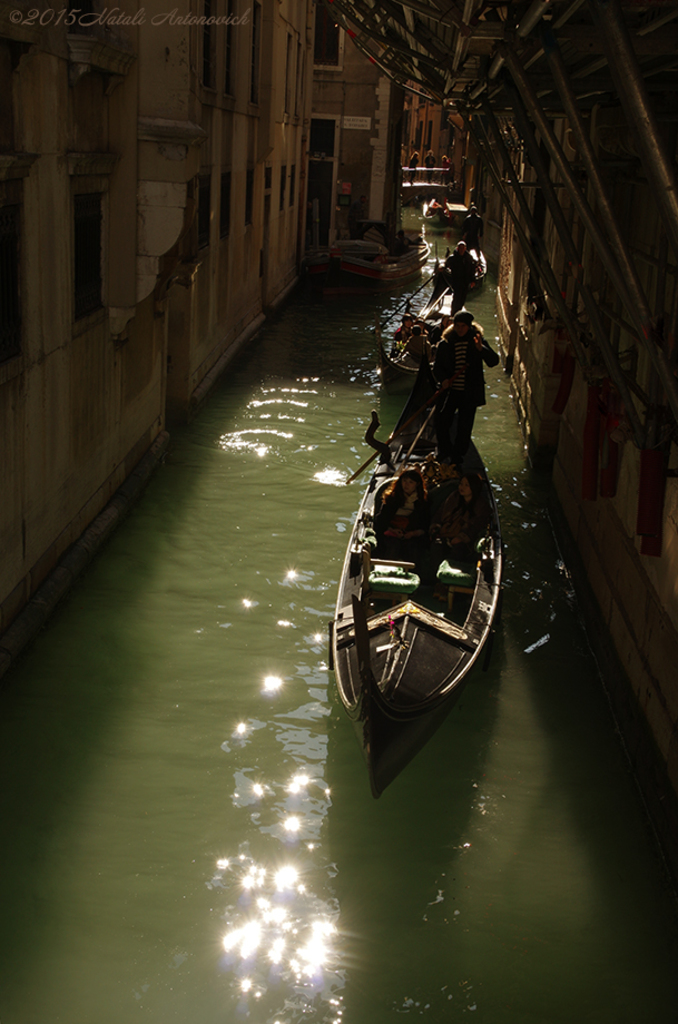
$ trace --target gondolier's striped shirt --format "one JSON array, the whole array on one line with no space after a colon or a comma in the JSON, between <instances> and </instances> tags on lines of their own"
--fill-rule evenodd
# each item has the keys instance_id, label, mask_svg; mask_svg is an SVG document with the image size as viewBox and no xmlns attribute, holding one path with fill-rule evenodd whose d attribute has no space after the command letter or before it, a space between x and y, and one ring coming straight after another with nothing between
<instances>
[{"instance_id":1,"label":"gondolier's striped shirt","mask_svg":"<svg viewBox=\"0 0 678 1024\"><path fill-rule=\"evenodd\" d=\"M465 384L465 368L457 377L456 375L460 369L465 364L468 341L468 335L461 337L457 335L455 339L455 378L450 387L455 390L463 391Z\"/></svg>"}]
</instances>

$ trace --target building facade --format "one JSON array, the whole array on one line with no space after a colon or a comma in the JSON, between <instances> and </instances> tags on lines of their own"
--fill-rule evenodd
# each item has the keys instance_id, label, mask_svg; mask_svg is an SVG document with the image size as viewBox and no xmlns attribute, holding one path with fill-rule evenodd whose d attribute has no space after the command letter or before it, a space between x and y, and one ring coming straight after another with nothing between
<instances>
[{"instance_id":1,"label":"building facade","mask_svg":"<svg viewBox=\"0 0 678 1024\"><path fill-rule=\"evenodd\" d=\"M62 14L42 4L24 13L3 0L0 4L0 399L3 500L0 506L0 672L7 668L20 649L26 630L7 631L37 598L65 554L75 546L149 452L162 445L167 425L189 417L229 358L295 282L303 240L305 199L305 150L309 124L313 11L310 0L252 3L241 0L186 0L169 13L159 5L126 4L124 15L96 2Z\"/></svg>"},{"instance_id":2,"label":"building facade","mask_svg":"<svg viewBox=\"0 0 678 1024\"><path fill-rule=\"evenodd\" d=\"M348 213L351 205L365 195L364 214L366 219L386 222L388 231L394 234L398 215L400 146L403 93L353 43L348 32L333 23L325 6L317 4L314 34L312 111L309 137L307 245L327 246L336 239L349 238ZM313 223L313 200L317 201L317 224Z\"/></svg>"}]
</instances>

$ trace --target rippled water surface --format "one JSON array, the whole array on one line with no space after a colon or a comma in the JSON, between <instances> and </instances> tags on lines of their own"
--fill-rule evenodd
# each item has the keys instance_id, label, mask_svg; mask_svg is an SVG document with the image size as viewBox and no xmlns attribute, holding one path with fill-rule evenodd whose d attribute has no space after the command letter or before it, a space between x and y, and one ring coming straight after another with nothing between
<instances>
[{"instance_id":1,"label":"rippled water surface","mask_svg":"<svg viewBox=\"0 0 678 1024\"><path fill-rule=\"evenodd\" d=\"M240 357L191 428L174 434L170 452L140 502L10 678L0 696L3 843L0 1024L198 1024L331 1022L389 1024L406 1015L435 1022L468 1020L490 1024L670 1024L678 1006L674 904L619 745L546 513L548 481L529 471L502 367L486 372L488 404L477 416L475 436L496 488L507 545L504 612L489 671L477 673L439 733L378 802L372 800L362 757L327 672L327 631L349 527L364 483L343 484L369 453L361 439L372 408L380 409L384 437L396 419L401 400L382 396L375 373L374 320L399 308L404 296L322 304L300 294ZM490 339L495 336L492 282L472 304Z\"/></svg>"}]
</instances>

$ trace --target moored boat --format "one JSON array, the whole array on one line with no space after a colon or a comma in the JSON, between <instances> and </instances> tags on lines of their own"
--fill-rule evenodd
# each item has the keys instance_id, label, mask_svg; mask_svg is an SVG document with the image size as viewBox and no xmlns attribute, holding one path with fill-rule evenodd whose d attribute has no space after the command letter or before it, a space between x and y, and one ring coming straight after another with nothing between
<instances>
[{"instance_id":1,"label":"moored boat","mask_svg":"<svg viewBox=\"0 0 678 1024\"><path fill-rule=\"evenodd\" d=\"M382 458L365 491L347 549L339 587L335 617L331 626L331 656L339 696L351 721L366 760L373 795L377 798L432 736L456 702L469 675L490 641L500 598L502 551L498 513L482 460L472 444L464 460L463 475L478 474L489 513L487 532L478 542L476 562L454 567L436 544L427 557L436 574L435 585L411 563L395 563L373 558L374 522L385 487L403 467L417 465L430 481L429 501L441 503L459 484L437 462L432 413L436 385L426 362L420 368L409 399L389 442L382 444ZM471 600L465 615L453 615L451 597L460 590ZM448 588L447 607L441 607L435 587ZM383 597L397 601L390 608L381 601Z\"/></svg>"},{"instance_id":2,"label":"moored boat","mask_svg":"<svg viewBox=\"0 0 678 1024\"><path fill-rule=\"evenodd\" d=\"M349 253L341 254L338 258L331 255L327 277L323 289L324 295L332 295L387 291L410 283L419 276L428 259L429 247L424 243L413 247L407 254L398 257L381 254L371 259Z\"/></svg>"}]
</instances>

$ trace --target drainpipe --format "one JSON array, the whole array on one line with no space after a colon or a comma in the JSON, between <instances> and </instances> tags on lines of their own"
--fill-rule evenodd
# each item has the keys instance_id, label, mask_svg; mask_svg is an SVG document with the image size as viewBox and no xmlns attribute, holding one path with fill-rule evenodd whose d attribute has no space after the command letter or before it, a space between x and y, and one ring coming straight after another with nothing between
<instances>
[{"instance_id":1,"label":"drainpipe","mask_svg":"<svg viewBox=\"0 0 678 1024\"><path fill-rule=\"evenodd\" d=\"M612 207L593 147L581 117L560 50L550 28L542 27L542 41L547 59L580 153L596 196L597 206L615 250L610 250L605 238L596 246L612 277L619 295L628 298L626 305L642 343L648 352L654 367L663 382L674 417L678 420L678 384L671 370L667 357L652 327L650 308L628 246L622 237L618 217ZM620 272L615 275L611 273L616 258ZM586 218L587 229L594 215L591 211L591 217ZM576 181L573 186L579 191Z\"/></svg>"},{"instance_id":2,"label":"drainpipe","mask_svg":"<svg viewBox=\"0 0 678 1024\"><path fill-rule=\"evenodd\" d=\"M654 192L672 249L678 259L678 194L672 157L664 144L627 28L624 22L618 0L595 0L590 6L595 21L600 29L600 37L621 103L634 134L645 172Z\"/></svg>"},{"instance_id":3,"label":"drainpipe","mask_svg":"<svg viewBox=\"0 0 678 1024\"><path fill-rule=\"evenodd\" d=\"M572 345L585 376L588 376L588 360L579 339L580 327L564 300L552 269L543 252L543 242L538 236L532 215L524 196L507 150L500 135L494 114L486 100L488 116L493 128L496 144L500 151L505 170L508 174L522 214L534 241L528 237L511 203L509 195L503 185L491 151L491 144L483 126L479 124L483 138L475 129L476 121L472 122L466 118L467 127L476 144L483 153L486 166L512 220L524 254L536 279L540 280L545 290L552 299L567 329Z\"/></svg>"},{"instance_id":4,"label":"drainpipe","mask_svg":"<svg viewBox=\"0 0 678 1024\"><path fill-rule=\"evenodd\" d=\"M579 255L548 173L544 165L534 133L521 98L514 84L507 80L505 86L517 120L519 129L527 145L530 161L535 171L556 228L570 264L576 267L579 263ZM622 369L615 355L601 318L599 304L582 275L578 280L579 288L593 331L608 373L615 384L622 400L638 446L642 447L643 429Z\"/></svg>"}]
</instances>

